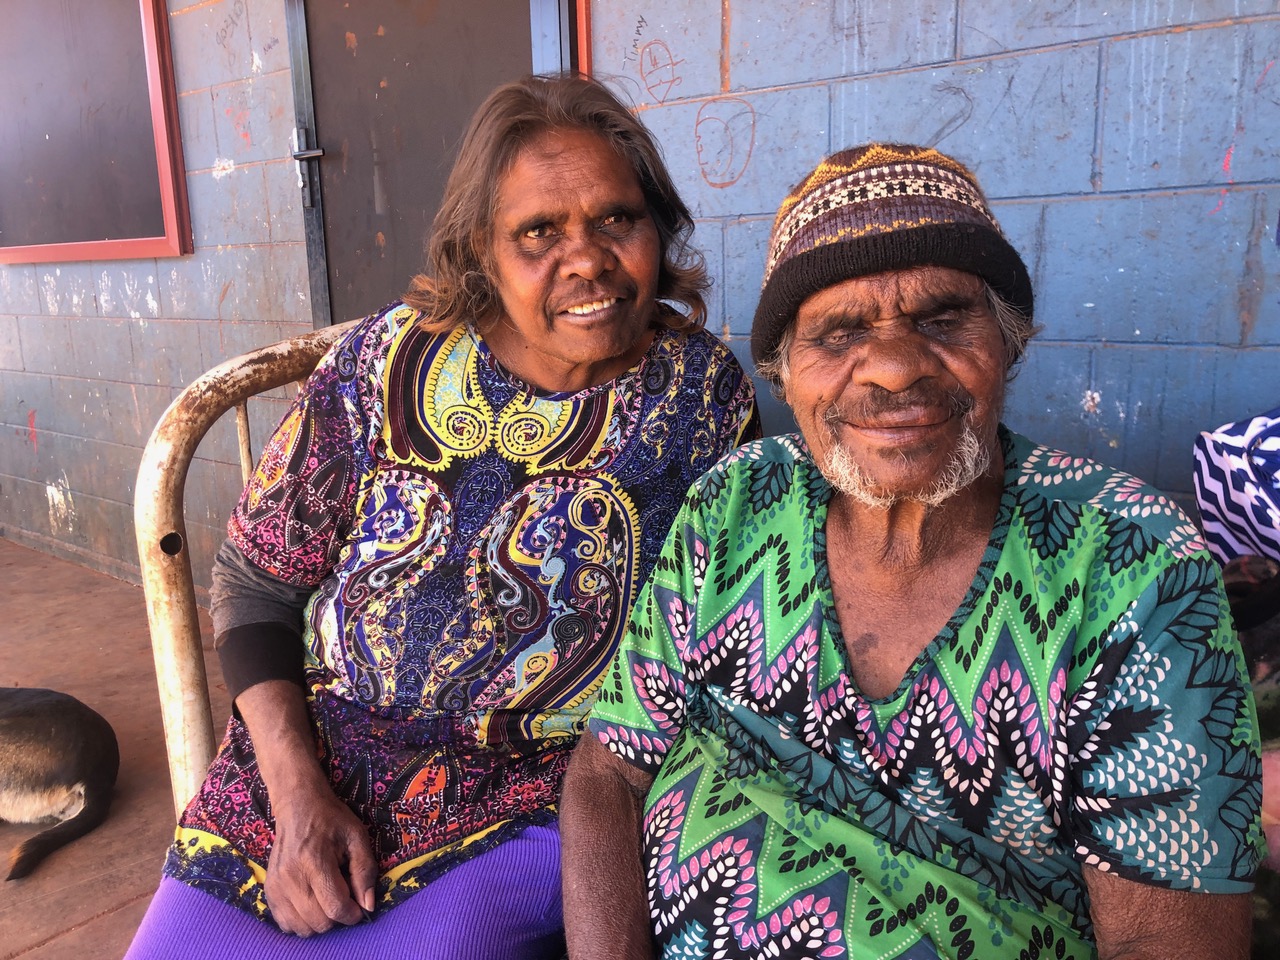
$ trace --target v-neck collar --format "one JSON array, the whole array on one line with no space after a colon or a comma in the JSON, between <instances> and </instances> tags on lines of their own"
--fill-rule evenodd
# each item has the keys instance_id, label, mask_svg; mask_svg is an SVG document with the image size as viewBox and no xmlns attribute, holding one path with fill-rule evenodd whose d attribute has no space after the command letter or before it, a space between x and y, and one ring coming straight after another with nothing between
<instances>
[{"instance_id":1,"label":"v-neck collar","mask_svg":"<svg viewBox=\"0 0 1280 960\"><path fill-rule=\"evenodd\" d=\"M829 643L833 643L852 696L870 704L885 705L897 701L912 687L921 672L935 657L938 652L953 643L960 629L973 613L979 600L986 592L1005 546L1013 513L1018 466L1010 433L1000 424L998 434L1004 459L1004 484L994 524L973 580L960 604L944 626L908 667L899 685L889 694L878 699L863 695L854 678L841 626L836 611L827 550L826 528L829 507L834 491L817 466L808 447L798 433L795 438L813 475L813 482L805 484L808 502L808 512L813 524L813 556L818 589L817 600L821 605Z\"/></svg>"}]
</instances>

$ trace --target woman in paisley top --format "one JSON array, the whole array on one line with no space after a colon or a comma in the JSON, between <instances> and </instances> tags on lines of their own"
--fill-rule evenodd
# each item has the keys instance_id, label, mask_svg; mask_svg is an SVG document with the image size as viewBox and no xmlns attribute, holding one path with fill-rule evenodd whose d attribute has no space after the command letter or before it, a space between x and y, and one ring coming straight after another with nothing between
<instances>
[{"instance_id":1,"label":"woman in paisley top","mask_svg":"<svg viewBox=\"0 0 1280 960\"><path fill-rule=\"evenodd\" d=\"M562 954L557 806L561 777L631 609L689 484L724 453L759 433L752 385L728 349L703 330L705 270L687 241L693 225L647 132L607 90L590 80L531 78L500 88L481 106L463 142L428 246L429 267L404 298L356 325L322 361L271 440L233 516L215 571L213 614L217 644L236 711L206 781L181 818L161 885L128 957L387 957L525 957Z\"/></svg>"}]
</instances>

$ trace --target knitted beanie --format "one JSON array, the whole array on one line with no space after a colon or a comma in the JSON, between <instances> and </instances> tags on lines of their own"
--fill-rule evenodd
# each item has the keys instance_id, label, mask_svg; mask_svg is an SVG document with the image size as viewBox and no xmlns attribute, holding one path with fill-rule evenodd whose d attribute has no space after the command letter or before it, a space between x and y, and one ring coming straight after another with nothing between
<instances>
[{"instance_id":1,"label":"knitted beanie","mask_svg":"<svg viewBox=\"0 0 1280 960\"><path fill-rule=\"evenodd\" d=\"M1031 281L1023 261L1004 236L971 172L962 164L932 148L876 143L839 152L828 158L794 188L780 206L771 235L760 299L754 317L751 341L752 356L757 364L771 357L802 302L816 292L845 280L881 272L930 265L953 268L977 275L1030 320L1034 306Z\"/></svg>"}]
</instances>

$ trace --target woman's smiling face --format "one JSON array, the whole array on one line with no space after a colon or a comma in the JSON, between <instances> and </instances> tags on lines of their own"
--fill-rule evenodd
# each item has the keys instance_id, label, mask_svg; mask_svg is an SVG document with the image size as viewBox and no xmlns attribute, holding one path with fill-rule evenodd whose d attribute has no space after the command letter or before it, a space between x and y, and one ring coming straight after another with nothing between
<instances>
[{"instance_id":1,"label":"woman's smiling face","mask_svg":"<svg viewBox=\"0 0 1280 960\"><path fill-rule=\"evenodd\" d=\"M638 178L626 160L599 135L580 129L555 129L537 135L519 153L498 186L490 256L502 313L482 331L486 341L500 362L515 375L546 391L574 391L610 380L637 363L651 343L660 261L660 242Z\"/></svg>"}]
</instances>

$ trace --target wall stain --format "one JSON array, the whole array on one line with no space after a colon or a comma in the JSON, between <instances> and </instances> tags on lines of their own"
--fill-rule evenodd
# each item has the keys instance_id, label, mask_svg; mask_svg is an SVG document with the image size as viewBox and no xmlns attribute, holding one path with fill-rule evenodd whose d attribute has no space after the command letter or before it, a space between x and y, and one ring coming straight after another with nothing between
<instances>
[{"instance_id":1,"label":"wall stain","mask_svg":"<svg viewBox=\"0 0 1280 960\"><path fill-rule=\"evenodd\" d=\"M69 487L69 482L64 470L61 477L53 483L46 484L46 495L48 506L49 527L53 534L66 536L73 532L75 524L75 505Z\"/></svg>"},{"instance_id":2,"label":"wall stain","mask_svg":"<svg viewBox=\"0 0 1280 960\"><path fill-rule=\"evenodd\" d=\"M1262 194L1254 194L1253 215L1246 244L1243 271L1237 291L1237 309L1240 326L1240 346L1247 345L1253 332L1262 303L1263 287L1261 280L1265 275L1261 249L1266 228L1262 206Z\"/></svg>"},{"instance_id":3,"label":"wall stain","mask_svg":"<svg viewBox=\"0 0 1280 960\"><path fill-rule=\"evenodd\" d=\"M222 319L222 311L223 305L229 294L235 285L234 279L227 281L223 284L217 304L217 313L218 319Z\"/></svg>"}]
</instances>

